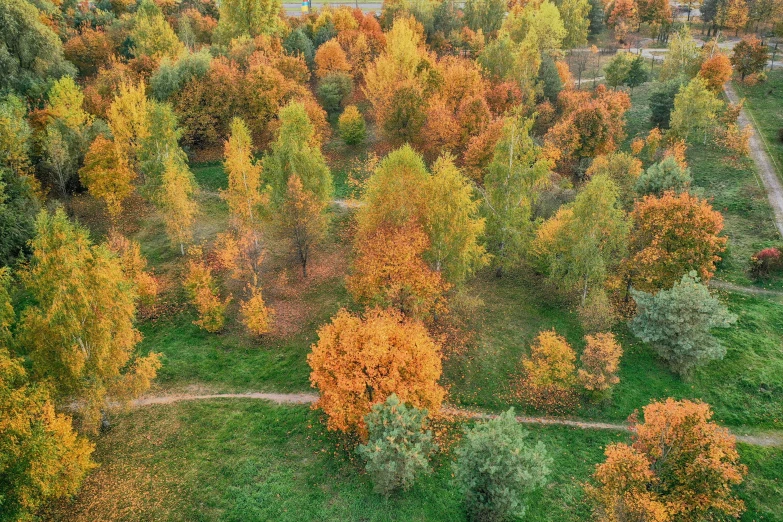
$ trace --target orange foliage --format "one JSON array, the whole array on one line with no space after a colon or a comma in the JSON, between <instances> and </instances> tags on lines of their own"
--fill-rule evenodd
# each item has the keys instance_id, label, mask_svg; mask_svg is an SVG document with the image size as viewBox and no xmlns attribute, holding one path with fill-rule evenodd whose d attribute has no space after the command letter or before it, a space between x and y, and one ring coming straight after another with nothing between
<instances>
[{"instance_id":1,"label":"orange foliage","mask_svg":"<svg viewBox=\"0 0 783 522\"><path fill-rule=\"evenodd\" d=\"M362 303L373 306L392 307L412 317L427 318L434 314L445 312L445 301L444 294L450 285L441 279L440 273L431 270L421 256L429 247L428 238L419 225L412 223L398 227L381 225L365 240L358 243L352 275L347 278L347 286L354 299Z\"/></svg>"},{"instance_id":2,"label":"orange foliage","mask_svg":"<svg viewBox=\"0 0 783 522\"><path fill-rule=\"evenodd\" d=\"M648 158L651 162L655 158L662 141L663 137L661 131L658 127L654 127L654 128L650 130L645 140L645 145L647 148L648 154ZM680 164L679 160L677 164Z\"/></svg>"},{"instance_id":3,"label":"orange foliage","mask_svg":"<svg viewBox=\"0 0 783 522\"><path fill-rule=\"evenodd\" d=\"M576 382L575 364L576 356L573 349L563 337L553 330L540 332L531 347L529 356L523 358L522 363L525 374L518 392L521 398L531 403L536 407L548 410L555 411L572 407L574 399L573 387Z\"/></svg>"},{"instance_id":4,"label":"orange foliage","mask_svg":"<svg viewBox=\"0 0 783 522\"><path fill-rule=\"evenodd\" d=\"M471 137L463 154L462 159L465 173L477 182L481 183L486 169L493 159L495 148L503 133L504 119L498 119L488 125L486 129L478 135Z\"/></svg>"},{"instance_id":5,"label":"orange foliage","mask_svg":"<svg viewBox=\"0 0 783 522\"><path fill-rule=\"evenodd\" d=\"M725 83L730 79L733 71L730 60L725 54L718 52L711 57L705 60L702 64L698 75L705 80L708 89L716 93L721 92Z\"/></svg>"},{"instance_id":6,"label":"orange foliage","mask_svg":"<svg viewBox=\"0 0 783 522\"><path fill-rule=\"evenodd\" d=\"M207 264L200 260L200 249L191 249L191 254L193 258L188 261L187 270L184 286L192 303L198 312L199 318L193 323L209 332L217 332L223 329L225 321L225 309L232 296L229 296L225 301L221 301L216 284L213 278L211 270Z\"/></svg>"},{"instance_id":7,"label":"orange foliage","mask_svg":"<svg viewBox=\"0 0 783 522\"><path fill-rule=\"evenodd\" d=\"M351 68L345 52L336 39L331 39L320 46L315 54L316 72L317 77L322 78L332 73L340 72L349 73Z\"/></svg>"},{"instance_id":8,"label":"orange foliage","mask_svg":"<svg viewBox=\"0 0 783 522\"><path fill-rule=\"evenodd\" d=\"M687 146L685 140L678 140L671 144L663 153L663 159L671 157L675 160L680 167L684 169L688 167L686 158Z\"/></svg>"},{"instance_id":9,"label":"orange foliage","mask_svg":"<svg viewBox=\"0 0 783 522\"><path fill-rule=\"evenodd\" d=\"M607 461L597 466L594 478L599 485L588 487L588 494L596 501L598 520L606 521L639 520L678 521L691 522L728 517L738 517L744 510L744 503L732 493L732 487L741 483L748 469L740 462L734 438L728 430L711 421L712 412L708 404L686 400L679 401L669 398L662 402L654 402L643 409L644 422L638 422L635 414L631 417L632 445L614 444L606 449ZM648 518L636 518L642 513Z\"/></svg>"},{"instance_id":10,"label":"orange foliage","mask_svg":"<svg viewBox=\"0 0 783 522\"><path fill-rule=\"evenodd\" d=\"M645 145L645 141L640 138L634 138L630 145L633 155L638 156L642 151Z\"/></svg>"},{"instance_id":11,"label":"orange foliage","mask_svg":"<svg viewBox=\"0 0 783 522\"><path fill-rule=\"evenodd\" d=\"M318 389L320 397L314 407L322 409L328 415L328 429L366 435L365 416L375 404L383 403L393 392L403 402L419 408L426 408L432 416L438 414L446 392L438 383L442 371L440 347L429 335L422 323L408 318L396 311L376 309L367 312L363 318L341 309L330 323L321 327L318 332L319 339L308 356L308 363L312 370L310 377L311 385Z\"/></svg>"},{"instance_id":12,"label":"orange foliage","mask_svg":"<svg viewBox=\"0 0 783 522\"><path fill-rule=\"evenodd\" d=\"M497 116L501 116L522 102L522 91L515 82L507 81L492 85L486 92L486 101L491 111Z\"/></svg>"},{"instance_id":13,"label":"orange foliage","mask_svg":"<svg viewBox=\"0 0 783 522\"><path fill-rule=\"evenodd\" d=\"M599 334L585 336L586 346L580 358L582 365L577 374L580 384L589 392L605 393L620 381L617 375L620 359L622 355L622 348L612 333L597 333Z\"/></svg>"},{"instance_id":14,"label":"orange foliage","mask_svg":"<svg viewBox=\"0 0 783 522\"><path fill-rule=\"evenodd\" d=\"M741 129L736 123L730 123L723 129L721 129L717 136L719 145L725 148L730 154L730 159L735 162L739 161L742 158L747 157L750 151L749 141L753 133L753 129L747 125Z\"/></svg>"},{"instance_id":15,"label":"orange foliage","mask_svg":"<svg viewBox=\"0 0 783 522\"><path fill-rule=\"evenodd\" d=\"M703 281L707 282L713 276L719 256L725 249L727 238L718 236L723 228L723 216L713 209L708 202L686 192L679 194L668 192L661 197L647 196L637 202L631 215L634 226L630 235L629 256L622 264L626 276L635 289L651 292L670 287L691 270L696 270Z\"/></svg>"},{"instance_id":16,"label":"orange foliage","mask_svg":"<svg viewBox=\"0 0 783 522\"><path fill-rule=\"evenodd\" d=\"M273 311L266 306L262 296L261 287L256 283L248 286L250 297L240 305L240 313L242 321L248 331L255 335L259 336L271 331Z\"/></svg>"},{"instance_id":17,"label":"orange foliage","mask_svg":"<svg viewBox=\"0 0 783 522\"><path fill-rule=\"evenodd\" d=\"M77 67L82 76L90 76L96 73L99 67L104 66L109 63L110 58L113 52L113 48L106 34L101 30L92 29L86 26L78 35L74 36L66 42L63 47L65 57Z\"/></svg>"},{"instance_id":18,"label":"orange foliage","mask_svg":"<svg viewBox=\"0 0 783 522\"><path fill-rule=\"evenodd\" d=\"M151 273L147 271L147 260L142 256L139 243L128 239L113 229L108 236L108 246L110 250L119 256L122 265L122 269L126 277L135 284L137 293L141 301L145 304L152 304L158 293L158 284L156 279Z\"/></svg>"},{"instance_id":19,"label":"orange foliage","mask_svg":"<svg viewBox=\"0 0 783 522\"><path fill-rule=\"evenodd\" d=\"M559 60L555 62L555 64L557 69L558 75L563 86L563 89L568 90L573 89L574 84L574 80L569 67L567 63L563 60Z\"/></svg>"}]
</instances>

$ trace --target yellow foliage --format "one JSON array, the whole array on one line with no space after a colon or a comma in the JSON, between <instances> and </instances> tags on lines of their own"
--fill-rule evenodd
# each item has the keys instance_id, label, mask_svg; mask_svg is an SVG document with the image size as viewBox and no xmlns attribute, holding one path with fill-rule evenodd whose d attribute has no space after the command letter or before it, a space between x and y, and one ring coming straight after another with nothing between
<instances>
[{"instance_id":1,"label":"yellow foliage","mask_svg":"<svg viewBox=\"0 0 783 522\"><path fill-rule=\"evenodd\" d=\"M253 334L259 336L271 331L273 311L266 307L262 294L260 285L256 284L247 286L251 297L240 304L240 312L243 324Z\"/></svg>"}]
</instances>

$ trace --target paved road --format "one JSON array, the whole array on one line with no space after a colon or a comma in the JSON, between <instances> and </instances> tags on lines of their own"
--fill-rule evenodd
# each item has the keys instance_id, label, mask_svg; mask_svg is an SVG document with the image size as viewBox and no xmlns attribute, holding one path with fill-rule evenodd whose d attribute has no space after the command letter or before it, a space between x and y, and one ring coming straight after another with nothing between
<instances>
[{"instance_id":1,"label":"paved road","mask_svg":"<svg viewBox=\"0 0 783 522\"><path fill-rule=\"evenodd\" d=\"M758 173L767 192L768 198L773 211L773 217L779 232L783 237L783 186L770 157L767 152L758 130L752 123L745 109L743 109L739 116L738 122L741 128L749 124L754 131L750 139L750 155L756 165ZM733 103L739 103L739 98L731 83L727 81L724 90L729 100Z\"/></svg>"}]
</instances>

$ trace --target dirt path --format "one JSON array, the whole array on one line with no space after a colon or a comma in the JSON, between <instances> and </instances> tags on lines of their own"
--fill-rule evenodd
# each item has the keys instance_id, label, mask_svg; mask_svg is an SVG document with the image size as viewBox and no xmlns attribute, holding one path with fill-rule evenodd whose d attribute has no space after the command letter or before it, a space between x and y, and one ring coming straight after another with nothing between
<instances>
[{"instance_id":1,"label":"dirt path","mask_svg":"<svg viewBox=\"0 0 783 522\"><path fill-rule=\"evenodd\" d=\"M708 284L712 287L723 290L754 295L766 296L783 298L783 292L775 290L753 287L737 285L732 283L711 279Z\"/></svg>"},{"instance_id":2,"label":"dirt path","mask_svg":"<svg viewBox=\"0 0 783 522\"><path fill-rule=\"evenodd\" d=\"M308 393L280 393L248 392L246 393L192 394L186 393L143 397L132 402L132 406L139 407L162 404L169 404L184 401L224 399L229 398L264 400L280 404L312 404L319 398L316 394ZM622 431L630 431L627 424L586 421L548 417L516 416L517 421L524 424L553 425L565 426L583 429L592 429ZM768 447L783 447L783 433L771 432L754 435L735 435L737 440L747 444ZM475 419L488 419L497 418L496 414L472 410L468 410L447 406L442 409L446 414Z\"/></svg>"},{"instance_id":3,"label":"dirt path","mask_svg":"<svg viewBox=\"0 0 783 522\"><path fill-rule=\"evenodd\" d=\"M783 187L765 147L758 129L752 123L746 110L742 109L738 121L740 126L750 125L754 131L750 139L750 154L756 165L758 173L765 188L773 211L774 221L782 237L783 235ZM738 103L740 99L730 82L726 82L724 89L727 97L733 103Z\"/></svg>"}]
</instances>

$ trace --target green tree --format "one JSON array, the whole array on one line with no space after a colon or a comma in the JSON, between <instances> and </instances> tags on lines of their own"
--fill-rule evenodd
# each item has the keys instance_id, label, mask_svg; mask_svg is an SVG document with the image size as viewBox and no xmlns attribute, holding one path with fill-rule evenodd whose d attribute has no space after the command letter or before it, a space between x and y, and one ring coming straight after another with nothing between
<instances>
[{"instance_id":1,"label":"green tree","mask_svg":"<svg viewBox=\"0 0 783 522\"><path fill-rule=\"evenodd\" d=\"M687 82L693 78L698 74L703 58L701 50L691 34L690 28L685 24L681 29L673 34L669 43L669 50L664 59L660 73L660 80L664 82L671 80L677 80L683 83Z\"/></svg>"},{"instance_id":2,"label":"green tree","mask_svg":"<svg viewBox=\"0 0 783 522\"><path fill-rule=\"evenodd\" d=\"M364 117L355 105L349 105L340 116L338 122L338 132L343 141L348 145L355 145L363 143L366 137L366 125Z\"/></svg>"},{"instance_id":3,"label":"green tree","mask_svg":"<svg viewBox=\"0 0 783 522\"><path fill-rule=\"evenodd\" d=\"M590 0L558 0L557 4L563 24L566 30L566 36L563 42L563 46L568 49L584 46L587 42L588 33L591 23L590 14L592 9Z\"/></svg>"},{"instance_id":4,"label":"green tree","mask_svg":"<svg viewBox=\"0 0 783 522\"><path fill-rule=\"evenodd\" d=\"M643 84L649 80L649 72L645 64L644 59L641 55L637 55L631 62L629 70L624 84L632 89Z\"/></svg>"},{"instance_id":5,"label":"green tree","mask_svg":"<svg viewBox=\"0 0 783 522\"><path fill-rule=\"evenodd\" d=\"M484 521L499 521L514 517L521 517L525 513L524 496L533 490L544 485L550 472L552 460L548 457L543 443L539 442L534 445L528 442L528 434L516 421L512 408L495 419L477 424L467 429L462 444L456 449L456 462L454 466L454 478L465 500L466 511L471 520Z\"/></svg>"},{"instance_id":6,"label":"green tree","mask_svg":"<svg viewBox=\"0 0 783 522\"><path fill-rule=\"evenodd\" d=\"M292 174L296 174L300 179L305 190L312 194L321 202L328 203L333 193L332 176L314 136L315 130L302 103L291 102L280 110L279 115L280 127L276 141L272 144L270 152L264 157L263 164L266 182L271 186L272 204L277 207L283 204L286 196L288 180Z\"/></svg>"},{"instance_id":7,"label":"green tree","mask_svg":"<svg viewBox=\"0 0 783 522\"><path fill-rule=\"evenodd\" d=\"M687 140L695 134L701 134L705 143L707 138L708 132L712 129L716 119L718 109L722 106L722 103L708 87L705 81L697 76L681 89L675 98L670 122L671 132L675 135Z\"/></svg>"},{"instance_id":8,"label":"green tree","mask_svg":"<svg viewBox=\"0 0 783 522\"><path fill-rule=\"evenodd\" d=\"M344 101L350 97L353 91L353 79L349 74L341 72L335 72L327 75L319 81L316 94L323 108L330 114L335 114L339 113L343 105Z\"/></svg>"},{"instance_id":9,"label":"green tree","mask_svg":"<svg viewBox=\"0 0 783 522\"><path fill-rule=\"evenodd\" d=\"M623 85L627 82L633 60L633 56L629 53L625 52L618 52L610 61L604 70L605 79L607 84L612 87L616 87Z\"/></svg>"},{"instance_id":10,"label":"green tree","mask_svg":"<svg viewBox=\"0 0 783 522\"><path fill-rule=\"evenodd\" d=\"M218 25L215 30L215 39L219 42L227 44L233 39L242 36L249 36L253 37L263 34L269 35L274 34L278 31L280 24L279 13L282 7L281 0L225 0L219 3L220 14Z\"/></svg>"},{"instance_id":11,"label":"green tree","mask_svg":"<svg viewBox=\"0 0 783 522\"><path fill-rule=\"evenodd\" d=\"M23 0L1 0L0 5L0 79L0 93L16 92L22 96L39 97L46 91L48 81L65 76L75 76L76 70L74 66L64 59L62 43L55 31L45 23L43 14L34 3Z\"/></svg>"},{"instance_id":12,"label":"green tree","mask_svg":"<svg viewBox=\"0 0 783 522\"><path fill-rule=\"evenodd\" d=\"M557 102L558 95L562 91L564 87L554 60L551 56L545 54L542 59L538 74L538 81L542 89L543 97L553 103Z\"/></svg>"},{"instance_id":13,"label":"green tree","mask_svg":"<svg viewBox=\"0 0 783 522\"><path fill-rule=\"evenodd\" d=\"M36 221L36 235L32 242L32 258L21 277L30 298L30 304L22 313L19 328L18 344L31 358L36 375L56 382L57 400L76 400L80 405L80 417L84 431L96 431L99 424L101 411L108 396L118 400L128 400L145 391L160 365L159 355L154 353L144 357L134 356L135 348L141 337L133 323L136 311L136 292L133 284L124 274L120 260L104 245L96 246L89 239L87 231L69 221L62 209L57 209L53 215L42 210Z\"/></svg>"},{"instance_id":14,"label":"green tree","mask_svg":"<svg viewBox=\"0 0 783 522\"><path fill-rule=\"evenodd\" d=\"M456 285L461 283L478 269L488 263L488 257L479 239L483 233L485 220L479 217L480 202L473 197L473 188L468 180L453 163L453 159L448 156L442 156L433 165L433 174L426 185L425 221L424 228L430 240L430 247L425 256L435 271L442 272L447 281Z\"/></svg>"},{"instance_id":15,"label":"green tree","mask_svg":"<svg viewBox=\"0 0 783 522\"><path fill-rule=\"evenodd\" d=\"M487 218L486 233L487 250L492 253L497 275L501 276L504 270L520 260L532 236L533 230L533 223L531 219L531 206L535 189L547 178L552 165L530 136L533 119L510 118L506 124L503 137L496 146L493 159L484 179L483 195L484 211Z\"/></svg>"},{"instance_id":16,"label":"green tree","mask_svg":"<svg viewBox=\"0 0 783 522\"><path fill-rule=\"evenodd\" d=\"M506 4L505 0L467 0L463 9L465 24L474 31L482 30L485 35L490 35L497 31L501 27L506 11Z\"/></svg>"},{"instance_id":17,"label":"green tree","mask_svg":"<svg viewBox=\"0 0 783 522\"><path fill-rule=\"evenodd\" d=\"M669 156L661 161L650 166L638 179L636 183L635 190L639 196L652 195L659 197L666 191L673 191L677 193L688 191L692 180L689 167L681 167L673 157Z\"/></svg>"},{"instance_id":18,"label":"green tree","mask_svg":"<svg viewBox=\"0 0 783 522\"><path fill-rule=\"evenodd\" d=\"M737 317L728 311L726 307L711 295L706 285L702 284L694 271L686 275L669 290L662 290L654 295L644 292L632 290L632 295L637 305L637 315L630 323L631 332L643 341L651 344L660 357L664 359L674 372L684 377L689 377L694 369L711 360L720 360L725 356L726 348L710 331L714 328L727 328L735 322Z\"/></svg>"},{"instance_id":19,"label":"green tree","mask_svg":"<svg viewBox=\"0 0 783 522\"><path fill-rule=\"evenodd\" d=\"M610 270L619 265L627 247L627 238L630 226L624 211L620 208L617 187L606 174L598 174L592 178L578 194L572 207L563 210L554 216L551 224L542 226L536 242L546 257L549 270L548 277L552 282L563 285L567 290L578 289L581 294L581 305L584 306L590 289L602 286Z\"/></svg>"},{"instance_id":20,"label":"green tree","mask_svg":"<svg viewBox=\"0 0 783 522\"><path fill-rule=\"evenodd\" d=\"M419 473L430 473L429 457L438 447L433 441L432 431L426 429L427 411L403 404L393 392L384 403L375 404L370 412L365 417L368 433L367 443L358 447L357 452L366 462L366 471L373 481L376 491L387 496L397 490L409 490Z\"/></svg>"},{"instance_id":21,"label":"green tree","mask_svg":"<svg viewBox=\"0 0 783 522\"><path fill-rule=\"evenodd\" d=\"M132 51L136 57L147 56L157 60L167 57L174 60L184 50L184 46L177 36L173 29L165 19L159 7L151 0L142 0L134 16L133 23L130 36L133 42Z\"/></svg>"},{"instance_id":22,"label":"green tree","mask_svg":"<svg viewBox=\"0 0 783 522\"><path fill-rule=\"evenodd\" d=\"M675 79L659 85L655 88L650 96L649 104L651 112L650 116L650 120L653 125L664 129L668 129L670 122L671 112L674 106L674 100L680 89L681 83Z\"/></svg>"}]
</instances>

